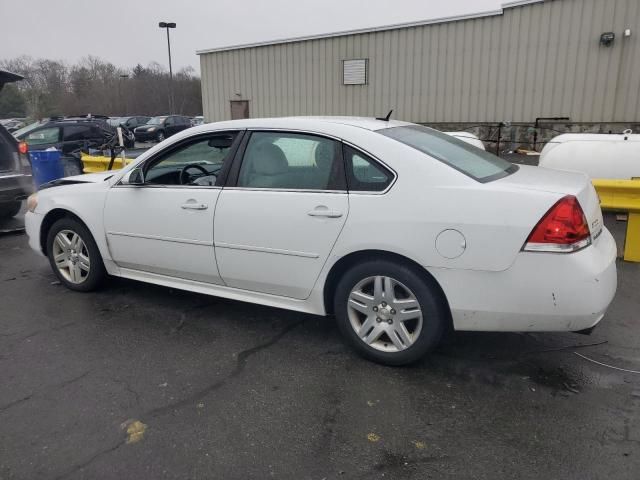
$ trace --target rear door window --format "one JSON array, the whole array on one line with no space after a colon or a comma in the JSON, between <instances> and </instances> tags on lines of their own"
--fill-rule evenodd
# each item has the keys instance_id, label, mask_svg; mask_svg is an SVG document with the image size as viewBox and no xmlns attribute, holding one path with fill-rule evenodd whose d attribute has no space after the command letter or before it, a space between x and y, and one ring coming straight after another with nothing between
<instances>
[{"instance_id":1,"label":"rear door window","mask_svg":"<svg viewBox=\"0 0 640 480\"><path fill-rule=\"evenodd\" d=\"M245 151L239 174L238 187L253 188L299 190L344 190L344 176L338 142L321 136L283 132L253 132L250 138Z\"/></svg>"},{"instance_id":2,"label":"rear door window","mask_svg":"<svg viewBox=\"0 0 640 480\"><path fill-rule=\"evenodd\" d=\"M28 134L25 138L25 142L29 145L41 145L57 143L60 137L60 127L50 127L37 130Z\"/></svg>"},{"instance_id":3,"label":"rear door window","mask_svg":"<svg viewBox=\"0 0 640 480\"><path fill-rule=\"evenodd\" d=\"M64 127L64 141L81 141L90 139L95 137L95 134L92 134L92 127L89 125L70 125Z\"/></svg>"}]
</instances>

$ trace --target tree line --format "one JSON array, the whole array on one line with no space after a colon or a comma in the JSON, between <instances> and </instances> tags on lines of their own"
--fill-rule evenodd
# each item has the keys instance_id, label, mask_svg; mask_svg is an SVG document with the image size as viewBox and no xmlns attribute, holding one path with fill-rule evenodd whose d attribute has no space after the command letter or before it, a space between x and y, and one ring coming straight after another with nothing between
<instances>
[{"instance_id":1,"label":"tree line","mask_svg":"<svg viewBox=\"0 0 640 480\"><path fill-rule=\"evenodd\" d=\"M158 63L153 62L146 66L138 65L132 68L122 68L93 56L89 56L72 65L59 60L37 59L26 56L0 61L0 68L25 76L25 80L6 85L0 93L0 118L25 117L36 119L59 115L79 115L96 114L113 116L136 115L158 115L172 113L194 116L202 114L201 82L191 67L181 69L173 74L173 91L175 111L170 113L170 84L168 71Z\"/></svg>"}]
</instances>

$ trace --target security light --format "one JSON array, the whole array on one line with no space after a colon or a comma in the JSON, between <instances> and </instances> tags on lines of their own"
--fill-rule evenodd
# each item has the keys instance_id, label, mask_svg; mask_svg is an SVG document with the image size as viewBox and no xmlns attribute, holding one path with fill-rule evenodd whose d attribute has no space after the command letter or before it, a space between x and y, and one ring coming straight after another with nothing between
<instances>
[{"instance_id":1,"label":"security light","mask_svg":"<svg viewBox=\"0 0 640 480\"><path fill-rule=\"evenodd\" d=\"M600 45L607 47L611 46L613 43L615 39L615 33L611 32L606 32L601 34L600 41Z\"/></svg>"}]
</instances>

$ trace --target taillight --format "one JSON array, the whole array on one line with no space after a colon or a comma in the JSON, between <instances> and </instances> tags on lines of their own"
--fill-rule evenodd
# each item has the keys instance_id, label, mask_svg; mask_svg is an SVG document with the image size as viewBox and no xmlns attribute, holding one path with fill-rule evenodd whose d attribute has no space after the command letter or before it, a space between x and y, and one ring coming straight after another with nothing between
<instances>
[{"instance_id":1,"label":"taillight","mask_svg":"<svg viewBox=\"0 0 640 480\"><path fill-rule=\"evenodd\" d=\"M526 251L560 252L565 253L577 251L591 244L591 235L585 215L576 197L569 195L558 201L541 219L530 234L523 248Z\"/></svg>"},{"instance_id":2,"label":"taillight","mask_svg":"<svg viewBox=\"0 0 640 480\"><path fill-rule=\"evenodd\" d=\"M20 155L21 154L26 155L28 152L28 144L25 142L20 142L18 147Z\"/></svg>"}]
</instances>

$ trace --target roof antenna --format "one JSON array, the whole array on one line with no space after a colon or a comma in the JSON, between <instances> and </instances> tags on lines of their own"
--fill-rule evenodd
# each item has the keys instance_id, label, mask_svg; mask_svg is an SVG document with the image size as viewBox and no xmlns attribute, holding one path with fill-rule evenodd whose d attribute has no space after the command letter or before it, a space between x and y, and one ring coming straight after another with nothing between
<instances>
[{"instance_id":1,"label":"roof antenna","mask_svg":"<svg viewBox=\"0 0 640 480\"><path fill-rule=\"evenodd\" d=\"M390 110L386 116L386 117L379 118L381 117L376 117L376 120L384 121L388 122L390 119L391 115L393 111L393 110L394 109Z\"/></svg>"}]
</instances>

